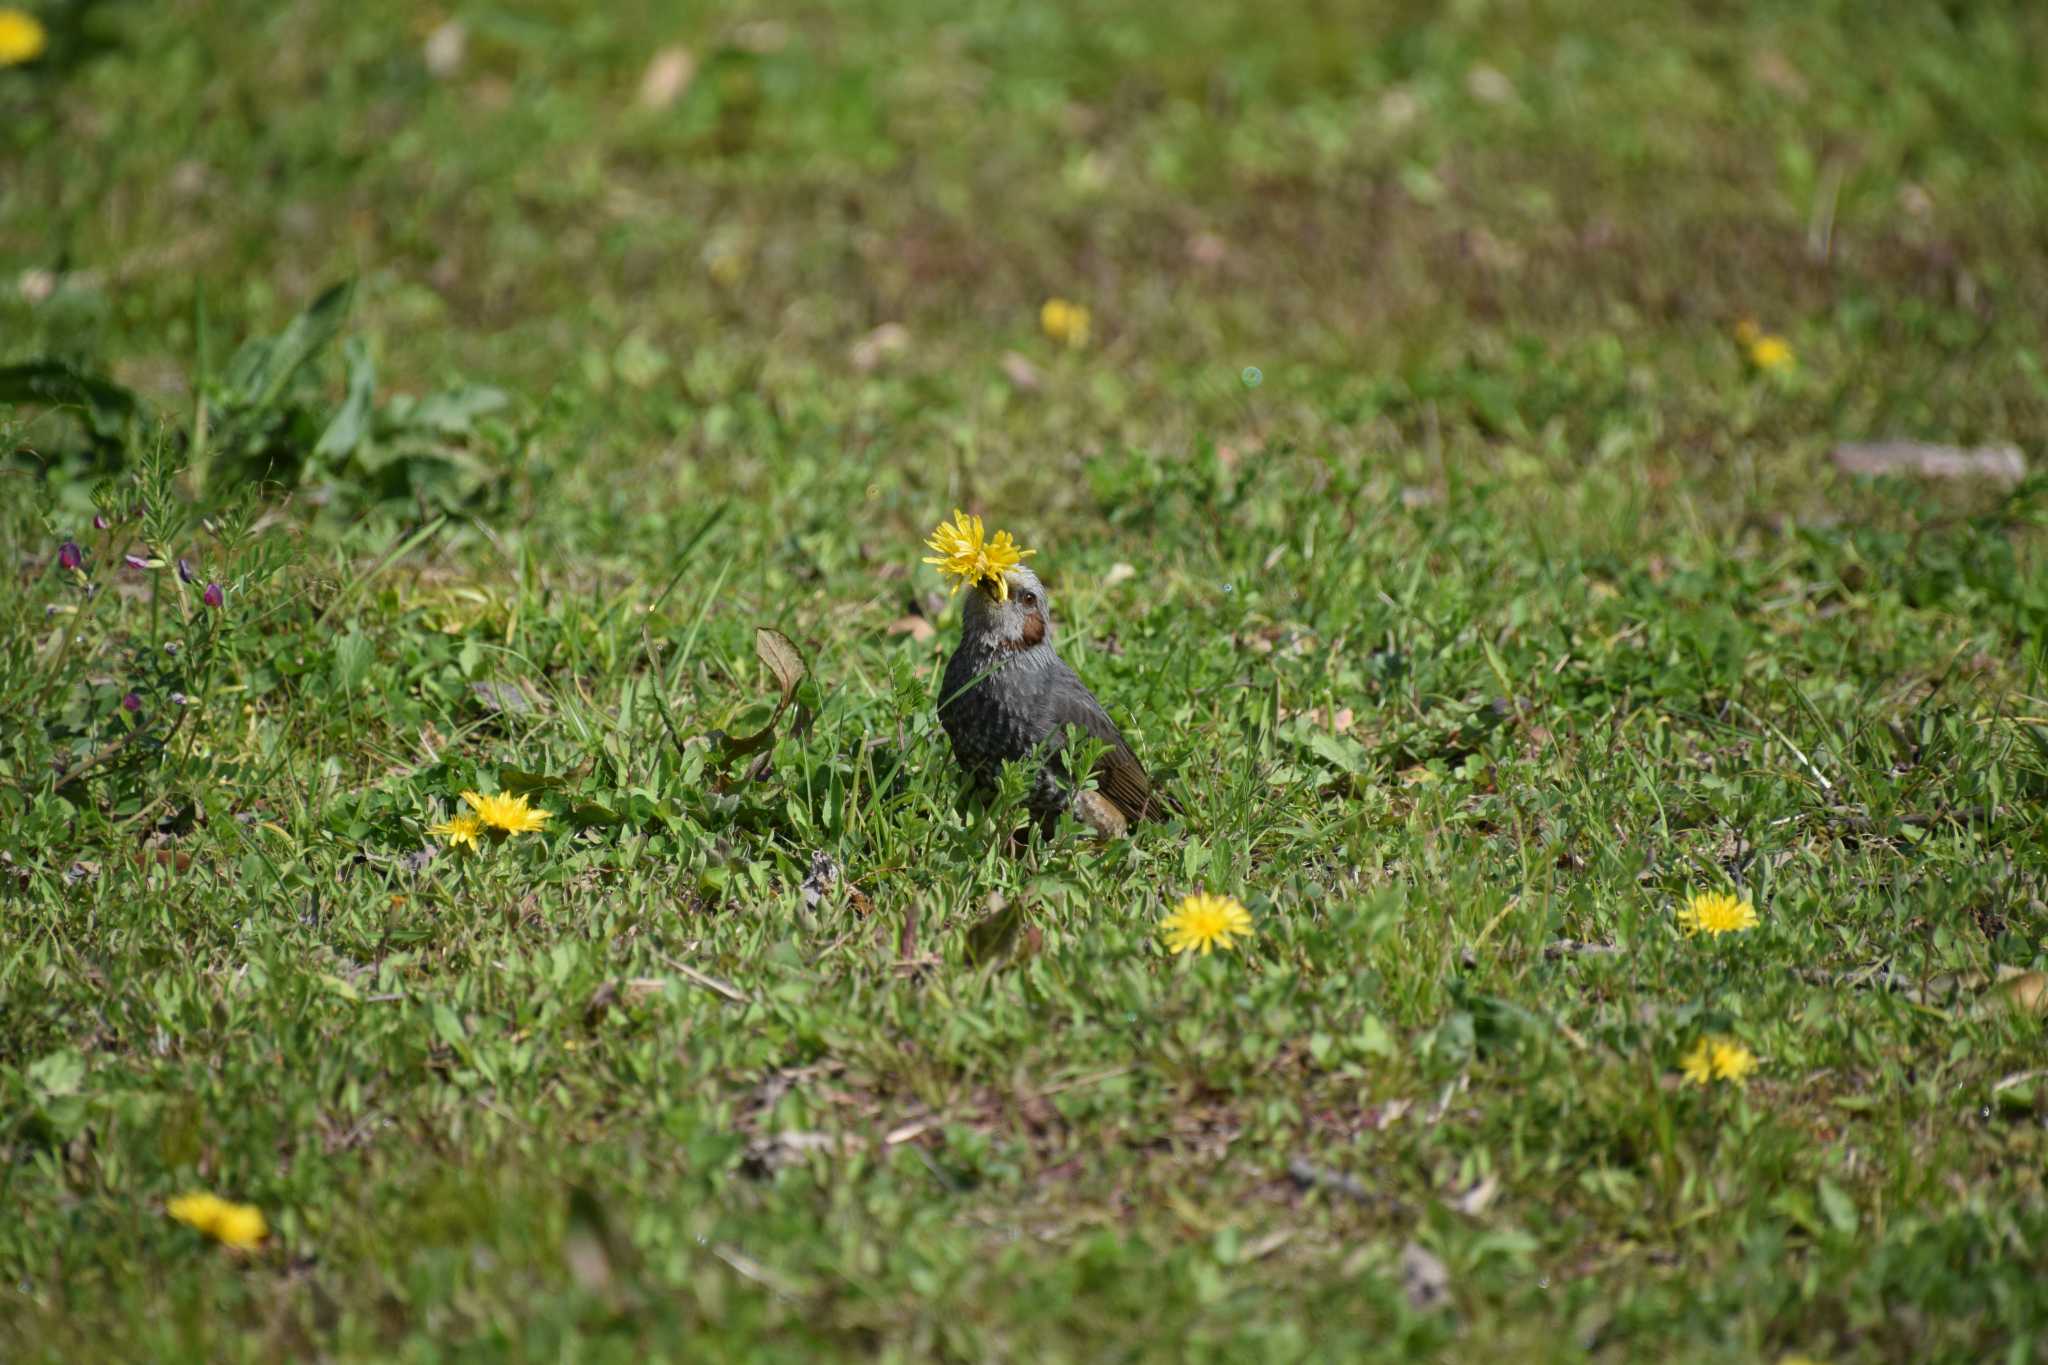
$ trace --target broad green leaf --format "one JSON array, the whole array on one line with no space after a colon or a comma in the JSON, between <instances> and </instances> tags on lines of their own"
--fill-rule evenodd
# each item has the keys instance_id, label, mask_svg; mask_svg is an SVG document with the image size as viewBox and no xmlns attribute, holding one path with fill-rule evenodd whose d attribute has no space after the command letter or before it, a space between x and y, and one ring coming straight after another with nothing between
<instances>
[{"instance_id":1,"label":"broad green leaf","mask_svg":"<svg viewBox=\"0 0 2048 1365\"><path fill-rule=\"evenodd\" d=\"M370 435L374 403L375 370L365 342L359 337L351 337L344 345L344 355L347 372L347 391L343 402L323 432L314 448L315 455L335 459L343 459L357 452Z\"/></svg>"},{"instance_id":2,"label":"broad green leaf","mask_svg":"<svg viewBox=\"0 0 2048 1365\"><path fill-rule=\"evenodd\" d=\"M460 1050L464 1044L466 1033L459 1017L447 1004L436 1002L431 1006L430 1017L435 1035L449 1046Z\"/></svg>"},{"instance_id":3,"label":"broad green leaf","mask_svg":"<svg viewBox=\"0 0 2048 1365\"><path fill-rule=\"evenodd\" d=\"M1837 1231L1846 1235L1853 1235L1859 1227L1860 1219L1858 1209L1850 1196L1825 1175L1817 1180L1816 1190L1820 1207L1832 1227Z\"/></svg>"},{"instance_id":4,"label":"broad green leaf","mask_svg":"<svg viewBox=\"0 0 2048 1365\"><path fill-rule=\"evenodd\" d=\"M273 406L291 379L333 341L346 318L353 296L354 281L345 281L327 289L270 341L248 345L237 359L235 377L238 401L249 411L259 413Z\"/></svg>"},{"instance_id":5,"label":"broad green leaf","mask_svg":"<svg viewBox=\"0 0 2048 1365\"><path fill-rule=\"evenodd\" d=\"M87 1070L83 1056L75 1050L66 1048L48 1054L27 1066L27 1078L31 1086L44 1098L50 1098L74 1095L80 1092Z\"/></svg>"},{"instance_id":6,"label":"broad green leaf","mask_svg":"<svg viewBox=\"0 0 2048 1365\"><path fill-rule=\"evenodd\" d=\"M337 641L334 647L331 674L333 686L341 693L352 692L366 680L375 658L375 648L369 639L359 631L352 629Z\"/></svg>"}]
</instances>

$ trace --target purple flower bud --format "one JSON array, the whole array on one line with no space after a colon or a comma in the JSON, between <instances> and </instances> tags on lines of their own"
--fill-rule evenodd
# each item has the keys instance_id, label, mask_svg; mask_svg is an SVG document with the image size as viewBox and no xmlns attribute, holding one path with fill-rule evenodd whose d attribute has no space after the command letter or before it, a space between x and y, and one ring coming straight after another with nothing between
<instances>
[{"instance_id":1,"label":"purple flower bud","mask_svg":"<svg viewBox=\"0 0 2048 1365\"><path fill-rule=\"evenodd\" d=\"M122 708L131 713L138 713L141 708L141 699L136 692L130 691L122 697L121 704Z\"/></svg>"},{"instance_id":2,"label":"purple flower bud","mask_svg":"<svg viewBox=\"0 0 2048 1365\"><path fill-rule=\"evenodd\" d=\"M74 541L67 540L58 549L58 562L61 568L68 571L77 571L82 569L83 563L82 551Z\"/></svg>"},{"instance_id":3,"label":"purple flower bud","mask_svg":"<svg viewBox=\"0 0 2048 1365\"><path fill-rule=\"evenodd\" d=\"M124 561L128 567L144 571L150 567L150 561L146 556L128 552L124 557Z\"/></svg>"},{"instance_id":4,"label":"purple flower bud","mask_svg":"<svg viewBox=\"0 0 2048 1365\"><path fill-rule=\"evenodd\" d=\"M95 530L104 531L110 529L111 523L104 514L96 513L92 519L92 524Z\"/></svg>"},{"instance_id":5,"label":"purple flower bud","mask_svg":"<svg viewBox=\"0 0 2048 1365\"><path fill-rule=\"evenodd\" d=\"M218 608L223 607L224 599L224 592L220 584L216 582L209 582L203 592L202 599L207 607Z\"/></svg>"},{"instance_id":6,"label":"purple flower bud","mask_svg":"<svg viewBox=\"0 0 2048 1365\"><path fill-rule=\"evenodd\" d=\"M189 704L189 699L186 694L178 691L174 691L169 694L169 699L173 704L181 707Z\"/></svg>"},{"instance_id":7,"label":"purple flower bud","mask_svg":"<svg viewBox=\"0 0 2048 1365\"><path fill-rule=\"evenodd\" d=\"M181 582L190 583L194 581L194 574L189 559L180 556L176 562L177 573Z\"/></svg>"}]
</instances>

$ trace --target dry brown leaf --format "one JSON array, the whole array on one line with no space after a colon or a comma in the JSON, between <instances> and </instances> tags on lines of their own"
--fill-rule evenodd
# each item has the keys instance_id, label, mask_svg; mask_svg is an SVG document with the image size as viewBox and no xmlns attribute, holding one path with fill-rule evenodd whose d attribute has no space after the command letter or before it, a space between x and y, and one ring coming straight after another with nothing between
<instances>
[{"instance_id":1,"label":"dry brown leaf","mask_svg":"<svg viewBox=\"0 0 2048 1365\"><path fill-rule=\"evenodd\" d=\"M650 61L639 88L638 101L643 108L660 109L668 107L688 88L696 73L697 63L693 53L686 47L675 46L659 50Z\"/></svg>"},{"instance_id":2,"label":"dry brown leaf","mask_svg":"<svg viewBox=\"0 0 2048 1365\"><path fill-rule=\"evenodd\" d=\"M893 321L880 324L853 345L849 353L850 361L854 368L864 373L875 370L888 360L906 351L910 343L910 332L901 324Z\"/></svg>"},{"instance_id":3,"label":"dry brown leaf","mask_svg":"<svg viewBox=\"0 0 2048 1365\"><path fill-rule=\"evenodd\" d=\"M2035 1015L2048 1016L2048 974L2041 971L2025 971L2009 975L1994 985L1988 993L2016 1012Z\"/></svg>"},{"instance_id":4,"label":"dry brown leaf","mask_svg":"<svg viewBox=\"0 0 2048 1365\"><path fill-rule=\"evenodd\" d=\"M784 634L769 628L761 627L756 630L755 644L757 655L777 679L782 691L782 701L786 704L807 671L801 652Z\"/></svg>"},{"instance_id":5,"label":"dry brown leaf","mask_svg":"<svg viewBox=\"0 0 2048 1365\"><path fill-rule=\"evenodd\" d=\"M784 49L790 41L791 30L789 25L779 20L762 19L741 23L732 30L730 41L735 48L758 55L771 55Z\"/></svg>"},{"instance_id":6,"label":"dry brown leaf","mask_svg":"<svg viewBox=\"0 0 2048 1365\"><path fill-rule=\"evenodd\" d=\"M936 628L928 619L917 615L905 615L889 623L885 632L891 636L908 634L917 642L929 641L936 633Z\"/></svg>"},{"instance_id":7,"label":"dry brown leaf","mask_svg":"<svg viewBox=\"0 0 2048 1365\"><path fill-rule=\"evenodd\" d=\"M602 1297L610 1295L613 1285L616 1264L615 1243L606 1212L589 1190L579 1186L570 1191L567 1223L562 1243L563 1257L572 1281L585 1292Z\"/></svg>"},{"instance_id":8,"label":"dry brown leaf","mask_svg":"<svg viewBox=\"0 0 2048 1365\"><path fill-rule=\"evenodd\" d=\"M1490 1174L1451 1201L1451 1207L1466 1216L1477 1217L1483 1214L1500 1191L1500 1183L1496 1175Z\"/></svg>"},{"instance_id":9,"label":"dry brown leaf","mask_svg":"<svg viewBox=\"0 0 2048 1365\"><path fill-rule=\"evenodd\" d=\"M791 1130L755 1137L748 1142L744 1159L749 1170L758 1175L765 1175L802 1162L813 1152L840 1156L857 1145L852 1140L826 1132Z\"/></svg>"},{"instance_id":10,"label":"dry brown leaf","mask_svg":"<svg viewBox=\"0 0 2048 1365\"><path fill-rule=\"evenodd\" d=\"M1025 392L1035 392L1042 387L1042 378L1039 370L1033 363L1021 354L1013 350L1004 352L999 361L1002 371L1014 387Z\"/></svg>"},{"instance_id":11,"label":"dry brown leaf","mask_svg":"<svg viewBox=\"0 0 2048 1365\"><path fill-rule=\"evenodd\" d=\"M665 978L654 977L629 978L624 982L621 991L621 997L629 1004L636 1004L654 996L665 994L668 984Z\"/></svg>"},{"instance_id":12,"label":"dry brown leaf","mask_svg":"<svg viewBox=\"0 0 2048 1365\"><path fill-rule=\"evenodd\" d=\"M1797 100L1803 100L1807 93L1807 83L1794 64L1781 52L1775 49L1765 48L1756 51L1751 62L1751 73L1759 83L1781 94Z\"/></svg>"},{"instance_id":13,"label":"dry brown leaf","mask_svg":"<svg viewBox=\"0 0 2048 1365\"><path fill-rule=\"evenodd\" d=\"M423 59L430 73L439 78L445 78L455 73L462 65L466 54L467 40L467 27L459 20L449 20L434 29L423 45Z\"/></svg>"},{"instance_id":14,"label":"dry brown leaf","mask_svg":"<svg viewBox=\"0 0 2048 1365\"><path fill-rule=\"evenodd\" d=\"M1511 80L1496 68L1485 65L1477 65L1469 71L1465 82L1468 93L1481 102L1491 104L1503 104L1513 99L1516 92Z\"/></svg>"},{"instance_id":15,"label":"dry brown leaf","mask_svg":"<svg viewBox=\"0 0 2048 1365\"><path fill-rule=\"evenodd\" d=\"M1314 707L1301 710L1282 708L1279 718L1284 721L1304 717L1316 728L1329 730L1340 735L1346 733L1355 724L1355 713L1351 707L1339 707L1333 712L1327 707Z\"/></svg>"}]
</instances>

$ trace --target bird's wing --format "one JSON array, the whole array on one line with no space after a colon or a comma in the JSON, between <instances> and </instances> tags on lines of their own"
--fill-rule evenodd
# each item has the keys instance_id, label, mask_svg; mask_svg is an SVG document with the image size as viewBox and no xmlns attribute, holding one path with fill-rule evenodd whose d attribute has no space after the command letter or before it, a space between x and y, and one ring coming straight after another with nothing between
<instances>
[{"instance_id":1,"label":"bird's wing","mask_svg":"<svg viewBox=\"0 0 2048 1365\"><path fill-rule=\"evenodd\" d=\"M1167 799L1155 790L1144 768L1104 708L1064 661L1058 662L1072 686L1050 689L1057 699L1052 720L1060 731L1070 724L1110 746L1097 761L1095 774L1098 790L1132 820L1168 818Z\"/></svg>"}]
</instances>

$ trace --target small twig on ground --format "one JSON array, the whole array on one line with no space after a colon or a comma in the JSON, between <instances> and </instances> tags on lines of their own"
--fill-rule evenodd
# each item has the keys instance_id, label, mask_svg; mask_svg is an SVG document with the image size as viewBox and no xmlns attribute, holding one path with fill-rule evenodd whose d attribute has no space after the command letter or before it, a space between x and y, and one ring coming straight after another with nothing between
<instances>
[{"instance_id":1,"label":"small twig on ground","mask_svg":"<svg viewBox=\"0 0 2048 1365\"><path fill-rule=\"evenodd\" d=\"M1288 1163L1288 1176L1302 1189L1321 1189L1367 1203L1376 1202L1378 1196L1357 1177L1319 1167L1306 1159L1297 1157Z\"/></svg>"},{"instance_id":2,"label":"small twig on ground","mask_svg":"<svg viewBox=\"0 0 2048 1365\"><path fill-rule=\"evenodd\" d=\"M153 726L144 723L108 744L58 776L52 788L53 792L58 791L87 772L110 759L151 730ZM181 708L175 715L171 725L161 738L167 746L183 723L186 714Z\"/></svg>"},{"instance_id":3,"label":"small twig on ground","mask_svg":"<svg viewBox=\"0 0 2048 1365\"><path fill-rule=\"evenodd\" d=\"M1049 1084L1037 1090L1038 1096L1043 1097L1108 1080L1130 1073L1136 1069L1134 1065L1122 1065Z\"/></svg>"},{"instance_id":4,"label":"small twig on ground","mask_svg":"<svg viewBox=\"0 0 2048 1365\"><path fill-rule=\"evenodd\" d=\"M2048 1077L2048 1067L2016 1073L2002 1078L1993 1085L1992 1090L1994 1094L2036 1079Z\"/></svg>"},{"instance_id":5,"label":"small twig on ground","mask_svg":"<svg viewBox=\"0 0 2048 1365\"><path fill-rule=\"evenodd\" d=\"M1835 788L1833 783L1795 742L1791 740L1779 727L1752 709L1737 702L1736 705L1783 744L1817 780L1824 791L1833 792Z\"/></svg>"},{"instance_id":6,"label":"small twig on ground","mask_svg":"<svg viewBox=\"0 0 2048 1365\"><path fill-rule=\"evenodd\" d=\"M739 1004L753 1004L751 996L731 983L702 972L664 954L657 953L658 957L691 983Z\"/></svg>"},{"instance_id":7,"label":"small twig on ground","mask_svg":"<svg viewBox=\"0 0 2048 1365\"><path fill-rule=\"evenodd\" d=\"M714 1255L741 1276L762 1285L781 1298L793 1298L799 1295L801 1289L750 1256L729 1245L715 1245L710 1249Z\"/></svg>"}]
</instances>

